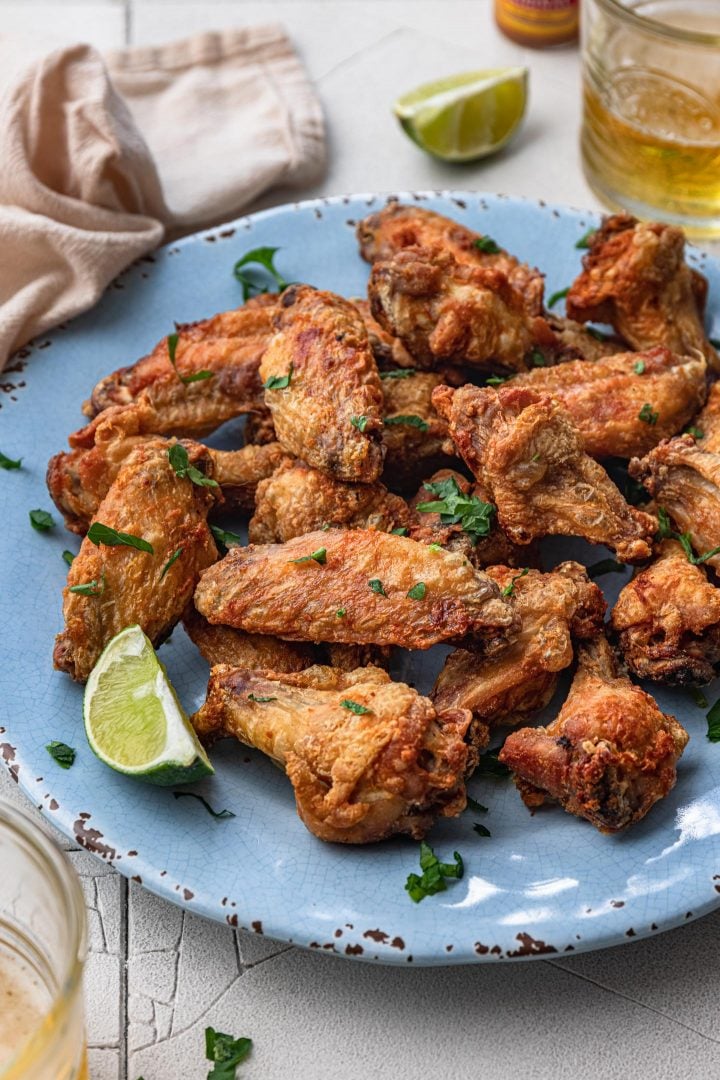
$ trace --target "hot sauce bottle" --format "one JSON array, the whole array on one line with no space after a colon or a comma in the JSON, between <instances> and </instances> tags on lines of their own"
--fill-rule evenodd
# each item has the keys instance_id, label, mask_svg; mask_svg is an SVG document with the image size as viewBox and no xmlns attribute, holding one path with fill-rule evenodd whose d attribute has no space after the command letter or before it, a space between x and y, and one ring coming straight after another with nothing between
<instances>
[{"instance_id":1,"label":"hot sauce bottle","mask_svg":"<svg viewBox=\"0 0 720 1080\"><path fill-rule=\"evenodd\" d=\"M495 19L502 32L513 41L524 46L540 48L563 44L573 40L578 36L579 14L579 0L495 0Z\"/></svg>"}]
</instances>

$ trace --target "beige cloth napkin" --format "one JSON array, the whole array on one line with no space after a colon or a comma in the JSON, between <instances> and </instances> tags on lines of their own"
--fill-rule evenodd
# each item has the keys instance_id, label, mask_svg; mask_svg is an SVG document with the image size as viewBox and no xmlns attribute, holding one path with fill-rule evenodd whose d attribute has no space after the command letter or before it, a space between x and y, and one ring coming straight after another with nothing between
<instances>
[{"instance_id":1,"label":"beige cloth napkin","mask_svg":"<svg viewBox=\"0 0 720 1080\"><path fill-rule=\"evenodd\" d=\"M44 53L39 46L0 37L0 371L12 350L54 325L91 307L117 272L170 235L227 220L249 205L260 193L279 184L304 185L320 177L326 161L321 107L283 29L277 25L203 34L171 45L115 51L104 58L92 47L80 44Z\"/></svg>"}]
</instances>

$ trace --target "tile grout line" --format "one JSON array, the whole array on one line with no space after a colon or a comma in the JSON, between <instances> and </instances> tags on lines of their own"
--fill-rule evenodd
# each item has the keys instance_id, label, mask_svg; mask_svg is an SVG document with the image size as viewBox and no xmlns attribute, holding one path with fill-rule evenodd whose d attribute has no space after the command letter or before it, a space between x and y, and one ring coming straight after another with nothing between
<instances>
[{"instance_id":1,"label":"tile grout line","mask_svg":"<svg viewBox=\"0 0 720 1080\"><path fill-rule=\"evenodd\" d=\"M120 991L119 1014L119 1074L120 1080L128 1080L128 971L129 949L129 882L125 876L118 874L120 881Z\"/></svg>"},{"instance_id":2,"label":"tile grout line","mask_svg":"<svg viewBox=\"0 0 720 1080\"><path fill-rule=\"evenodd\" d=\"M132 45L133 21L133 0L123 0L124 6L124 41L125 47Z\"/></svg>"}]
</instances>

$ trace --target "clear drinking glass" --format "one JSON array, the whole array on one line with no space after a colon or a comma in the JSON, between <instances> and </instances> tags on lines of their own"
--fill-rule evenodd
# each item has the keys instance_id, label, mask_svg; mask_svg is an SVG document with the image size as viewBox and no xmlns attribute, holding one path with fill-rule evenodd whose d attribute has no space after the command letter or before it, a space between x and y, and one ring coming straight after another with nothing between
<instances>
[{"instance_id":1,"label":"clear drinking glass","mask_svg":"<svg viewBox=\"0 0 720 1080\"><path fill-rule=\"evenodd\" d=\"M66 857L24 813L0 800L0 1080L88 1080L82 994L82 975L86 949L86 926L83 896L78 878Z\"/></svg>"},{"instance_id":2,"label":"clear drinking glass","mask_svg":"<svg viewBox=\"0 0 720 1080\"><path fill-rule=\"evenodd\" d=\"M611 207L626 209L641 217L654 217L683 226L692 236L720 236L720 0L581 0L581 30L584 107L581 145L585 175L596 194Z\"/></svg>"}]
</instances>

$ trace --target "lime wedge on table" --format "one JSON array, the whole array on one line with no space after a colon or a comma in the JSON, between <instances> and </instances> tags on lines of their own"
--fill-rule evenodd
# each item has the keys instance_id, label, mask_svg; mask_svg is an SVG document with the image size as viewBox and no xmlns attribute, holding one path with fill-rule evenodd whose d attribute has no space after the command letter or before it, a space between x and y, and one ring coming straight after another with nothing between
<instances>
[{"instance_id":1,"label":"lime wedge on table","mask_svg":"<svg viewBox=\"0 0 720 1080\"><path fill-rule=\"evenodd\" d=\"M92 750L106 764L117 771L157 785L172 785L189 782L211 775L214 771L183 710L151 643L139 626L131 626L120 632L109 642L90 675L84 694L84 717L87 736Z\"/></svg>"},{"instance_id":2,"label":"lime wedge on table","mask_svg":"<svg viewBox=\"0 0 720 1080\"><path fill-rule=\"evenodd\" d=\"M423 85L399 98L394 105L394 111L407 134L422 148L442 160L459 162L476 160L493 153L505 145L517 129L525 112L527 97L527 68L513 67L464 73Z\"/></svg>"}]
</instances>

